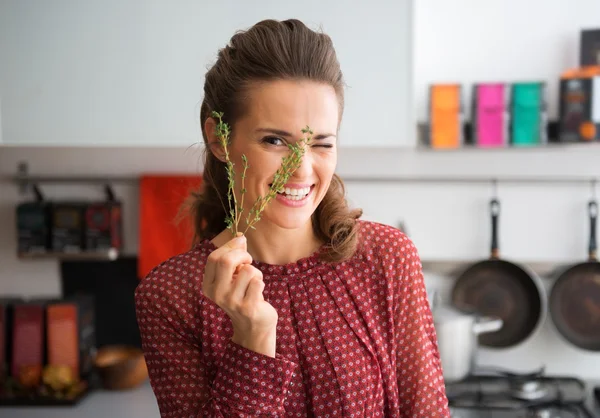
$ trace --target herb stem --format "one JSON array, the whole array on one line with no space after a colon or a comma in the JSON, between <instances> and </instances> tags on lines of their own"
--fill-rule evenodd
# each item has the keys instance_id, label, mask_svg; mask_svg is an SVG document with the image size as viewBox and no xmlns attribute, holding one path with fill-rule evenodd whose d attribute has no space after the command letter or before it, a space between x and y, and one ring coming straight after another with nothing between
<instances>
[{"instance_id":1,"label":"herb stem","mask_svg":"<svg viewBox=\"0 0 600 418\"><path fill-rule=\"evenodd\" d=\"M256 229L254 225L260 221L262 212L266 209L268 203L276 197L277 193L282 191L289 179L300 166L308 144L312 138L312 130L308 126L301 131L306 136L295 144L288 144L289 154L282 158L282 164L274 175L273 181L266 196L259 196L252 206L246 218L246 228L243 233L245 235L249 229ZM241 177L240 202L239 206L235 192L235 173L234 164L231 160L229 153L230 134L231 132L228 124L224 123L222 119L223 113L213 111L212 116L218 119L216 134L224 152L228 182L227 198L229 205L229 212L226 216L225 221L227 228L231 230L233 236L238 235L238 228L244 209L244 197L246 193L245 182L246 174L249 167L248 161L245 155L241 156L243 167Z\"/></svg>"}]
</instances>

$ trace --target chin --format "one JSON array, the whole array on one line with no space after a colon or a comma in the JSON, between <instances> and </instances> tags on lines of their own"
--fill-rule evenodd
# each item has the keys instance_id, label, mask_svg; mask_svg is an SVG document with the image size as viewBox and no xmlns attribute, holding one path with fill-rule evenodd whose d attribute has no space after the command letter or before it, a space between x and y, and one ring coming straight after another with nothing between
<instances>
[{"instance_id":1,"label":"chin","mask_svg":"<svg viewBox=\"0 0 600 418\"><path fill-rule=\"evenodd\" d=\"M312 216L316 208L313 202L309 202L301 207L289 207L277 201L271 201L261 217L261 223L269 224L286 230L291 230L305 228L307 224L310 224ZM260 229L259 224L256 229Z\"/></svg>"}]
</instances>

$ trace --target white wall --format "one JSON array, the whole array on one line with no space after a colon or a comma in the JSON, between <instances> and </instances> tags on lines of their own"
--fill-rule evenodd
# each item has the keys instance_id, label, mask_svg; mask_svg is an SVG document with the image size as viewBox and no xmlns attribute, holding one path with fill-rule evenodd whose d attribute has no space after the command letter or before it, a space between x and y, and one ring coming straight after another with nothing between
<instances>
[{"instance_id":1,"label":"white wall","mask_svg":"<svg viewBox=\"0 0 600 418\"><path fill-rule=\"evenodd\" d=\"M514 0L494 3L462 0L448 3L442 0L418 0L416 10L415 81L417 110L424 115L426 83L448 79L470 82L485 79L552 78L563 69L576 64L579 26L600 26L600 11L596 1L579 0L566 4L558 0L522 2ZM404 218L423 259L475 259L488 256L489 247L489 226L487 203L491 193L490 184L406 183L395 184L348 183L349 200L366 209L366 218L393 224ZM383 150L341 150L339 171L341 175L414 176L522 176L587 177L600 176L600 146L574 147L537 150L480 150L443 152ZM589 184L516 185L500 183L497 189L503 205L500 235L502 255L515 260L578 261L585 257L586 231L585 205L590 195ZM14 174L17 162L23 158L30 162L32 173L137 175L144 171L196 172L198 153L178 149L111 148L97 149L48 148L39 150L22 148L0 148L0 177ZM14 206L20 198L13 184L0 181L0 293L55 294L59 292L57 263L52 261L18 261L14 256ZM599 355L581 352L562 342L549 320L536 338L514 349L497 351L482 350L481 362L527 370L546 364L548 372L600 377L597 367ZM136 251L136 220L137 188L132 184L118 187L117 191L126 201L127 251ZM447 291L453 281L427 272L428 285ZM73 193L98 193L92 188L57 187L51 192L57 197ZM516 13L528 12L534 27L524 29ZM515 50L520 45L527 46L528 55L520 56ZM517 22L522 29L506 30L508 22ZM470 19L476 10L484 23ZM483 57L483 50L496 51L490 58ZM544 278L545 285L550 287L553 278ZM533 15L545 16L539 22Z\"/></svg>"},{"instance_id":2,"label":"white wall","mask_svg":"<svg viewBox=\"0 0 600 418\"><path fill-rule=\"evenodd\" d=\"M3 101L4 141L10 144L75 144L187 146L201 140L198 119L205 70L214 63L219 48L223 48L235 31L246 28L265 18L287 19L293 17L301 19L312 28L325 30L332 38L349 87L347 92L346 121L340 135L344 142L359 145L368 141L369 146L380 146L393 141L399 145L414 138L408 133L413 124L410 102L411 0L375 0L353 3L351 8L345 0L317 0L291 1L256 0L249 2L234 0L177 0L172 2L139 0L118 1L28 0L0 1L0 97ZM379 116L380 135L373 136L371 127L362 121ZM367 16L374 24L365 25Z\"/></svg>"}]
</instances>

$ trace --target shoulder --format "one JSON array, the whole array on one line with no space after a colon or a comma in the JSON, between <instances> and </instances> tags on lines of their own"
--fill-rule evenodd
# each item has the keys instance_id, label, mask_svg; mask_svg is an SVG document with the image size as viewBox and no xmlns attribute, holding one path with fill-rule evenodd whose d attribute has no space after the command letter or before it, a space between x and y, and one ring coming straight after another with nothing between
<instances>
[{"instance_id":1,"label":"shoulder","mask_svg":"<svg viewBox=\"0 0 600 418\"><path fill-rule=\"evenodd\" d=\"M171 312L178 311L181 316L187 316L196 312L201 293L203 273L207 258L211 251L204 245L199 244L188 251L169 258L152 269L138 284L135 291L135 302L139 312L144 312L148 309L155 311ZM141 311L142 306L146 309Z\"/></svg>"},{"instance_id":2,"label":"shoulder","mask_svg":"<svg viewBox=\"0 0 600 418\"><path fill-rule=\"evenodd\" d=\"M198 277L203 271L204 266L206 262L206 257L202 248L196 246L192 249L188 251L169 258L152 269L140 282L137 287L136 292L138 294L146 293L152 295L163 292L174 290L175 286L179 287L183 286L188 287L193 285Z\"/></svg>"},{"instance_id":3,"label":"shoulder","mask_svg":"<svg viewBox=\"0 0 600 418\"><path fill-rule=\"evenodd\" d=\"M361 226L361 243L362 247L360 251L367 263L371 264L371 268L381 272L384 281L391 291L391 298L395 310L401 309L409 304L412 309L427 301L427 295L422 265L418 251L413 240L397 228L375 222L363 222ZM408 301L412 298L418 298L420 304L415 306Z\"/></svg>"},{"instance_id":4,"label":"shoulder","mask_svg":"<svg viewBox=\"0 0 600 418\"><path fill-rule=\"evenodd\" d=\"M359 220L359 243L358 252L364 257L377 260L385 264L404 265L419 262L419 258L417 249L412 239L399 229L392 226L372 221Z\"/></svg>"}]
</instances>

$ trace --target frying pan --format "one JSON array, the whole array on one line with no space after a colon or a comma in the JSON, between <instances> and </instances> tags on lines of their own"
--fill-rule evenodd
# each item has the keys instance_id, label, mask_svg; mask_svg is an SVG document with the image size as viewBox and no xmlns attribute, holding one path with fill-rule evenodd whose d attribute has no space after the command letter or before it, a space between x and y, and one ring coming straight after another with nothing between
<instances>
[{"instance_id":1,"label":"frying pan","mask_svg":"<svg viewBox=\"0 0 600 418\"><path fill-rule=\"evenodd\" d=\"M456 308L487 316L498 317L503 320L503 327L497 331L483 334L478 337L480 345L495 348L504 348L516 345L524 341L533 335L542 324L547 306L545 291L540 279L524 267L500 258L498 240L498 221L500 210L500 201L494 197L490 202L491 223L492 229L491 254L489 259L477 262L469 267L456 279L452 292L452 302Z\"/></svg>"},{"instance_id":2,"label":"frying pan","mask_svg":"<svg viewBox=\"0 0 600 418\"><path fill-rule=\"evenodd\" d=\"M554 324L558 331L567 341L580 348L591 351L600 351L600 264L597 258L596 223L598 214L598 204L593 198L588 204L588 211L590 222L590 229L588 255L588 261L573 265L560 274L553 285L550 295L550 313Z\"/></svg>"}]
</instances>

